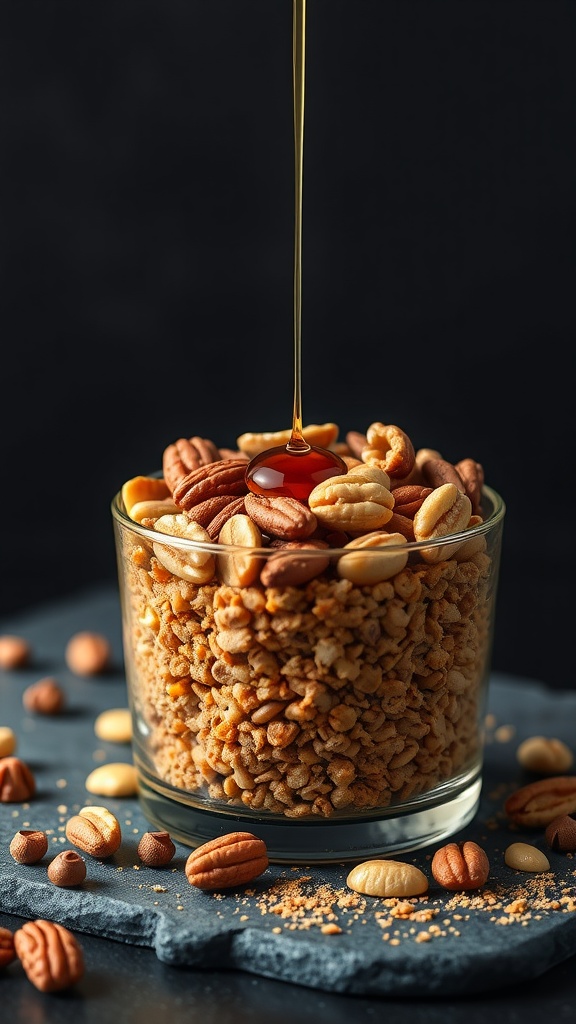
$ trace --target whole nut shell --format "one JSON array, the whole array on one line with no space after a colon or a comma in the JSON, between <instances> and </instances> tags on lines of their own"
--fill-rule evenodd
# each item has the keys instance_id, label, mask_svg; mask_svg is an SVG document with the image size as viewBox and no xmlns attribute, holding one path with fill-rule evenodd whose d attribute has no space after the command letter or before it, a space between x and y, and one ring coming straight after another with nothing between
<instances>
[{"instance_id":1,"label":"whole nut shell","mask_svg":"<svg viewBox=\"0 0 576 1024\"><path fill-rule=\"evenodd\" d=\"M189 856L185 866L185 871L189 884L203 890L225 889L241 886L253 880L265 871L269 864L269 860L265 843L249 832L232 832L224 835L208 842L194 850Z\"/></svg>"},{"instance_id":2,"label":"whole nut shell","mask_svg":"<svg viewBox=\"0 0 576 1024\"><path fill-rule=\"evenodd\" d=\"M48 840L45 832L38 830L18 830L11 841L9 849L11 855L17 863L30 865L38 862L43 858L47 851L48 847Z\"/></svg>"},{"instance_id":3,"label":"whole nut shell","mask_svg":"<svg viewBox=\"0 0 576 1024\"><path fill-rule=\"evenodd\" d=\"M576 852L576 819L568 815L560 815L552 820L547 827L545 833L546 842L552 850L563 853L567 853Z\"/></svg>"},{"instance_id":4,"label":"whole nut shell","mask_svg":"<svg viewBox=\"0 0 576 1024\"><path fill-rule=\"evenodd\" d=\"M49 865L47 871L47 875L50 881L58 887L67 888L79 885L85 880L87 872L85 861L74 851L66 850L59 853Z\"/></svg>"},{"instance_id":5,"label":"whole nut shell","mask_svg":"<svg viewBox=\"0 0 576 1024\"><path fill-rule=\"evenodd\" d=\"M22 637L10 634L5 634L0 636L0 669L16 669L24 666L30 661L31 649L29 643Z\"/></svg>"},{"instance_id":6,"label":"whole nut shell","mask_svg":"<svg viewBox=\"0 0 576 1024\"><path fill-rule=\"evenodd\" d=\"M166 865L173 859L176 849L174 844L168 832L164 831L144 833L138 845L137 853L141 861L148 866L155 867L161 867Z\"/></svg>"}]
</instances>

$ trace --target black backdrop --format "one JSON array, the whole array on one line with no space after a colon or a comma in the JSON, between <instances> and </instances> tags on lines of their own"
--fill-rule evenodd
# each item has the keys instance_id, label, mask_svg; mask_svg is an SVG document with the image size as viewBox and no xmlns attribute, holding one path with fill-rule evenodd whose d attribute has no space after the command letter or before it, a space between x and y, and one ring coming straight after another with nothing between
<instances>
[{"instance_id":1,"label":"black backdrop","mask_svg":"<svg viewBox=\"0 0 576 1024\"><path fill-rule=\"evenodd\" d=\"M164 447L178 437L199 434L231 446L240 432L288 427L292 408L293 178L291 0L0 0L2 325L1 390L2 501L0 613L5 614L117 577L108 502L125 478L159 468ZM304 172L303 383L304 422L337 421L343 434L378 420L403 426L417 446L434 447L453 462L470 455L483 463L487 480L506 500L507 512L494 652L494 668L534 677L554 686L573 686L574 515L569 502L573 452L575 3L550 0L309 0Z\"/></svg>"}]
</instances>

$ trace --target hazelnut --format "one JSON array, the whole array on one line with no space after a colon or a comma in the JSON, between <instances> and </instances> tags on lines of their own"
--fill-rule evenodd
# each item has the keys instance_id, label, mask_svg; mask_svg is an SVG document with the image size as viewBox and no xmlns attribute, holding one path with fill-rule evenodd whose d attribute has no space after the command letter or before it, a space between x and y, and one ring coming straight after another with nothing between
<instances>
[{"instance_id":1,"label":"hazelnut","mask_svg":"<svg viewBox=\"0 0 576 1024\"><path fill-rule=\"evenodd\" d=\"M153 867L159 867L164 866L170 862L174 856L176 849L168 832L164 831L144 833L139 843L137 852L140 859L144 864Z\"/></svg>"},{"instance_id":2,"label":"hazelnut","mask_svg":"<svg viewBox=\"0 0 576 1024\"><path fill-rule=\"evenodd\" d=\"M50 881L56 886L65 888L72 887L79 885L85 880L87 872L86 865L84 859L74 851L70 850L65 850L58 854L50 863L47 870L47 875Z\"/></svg>"},{"instance_id":3,"label":"hazelnut","mask_svg":"<svg viewBox=\"0 0 576 1024\"><path fill-rule=\"evenodd\" d=\"M51 715L56 714L63 708L65 701L64 692L56 680L50 677L45 677L28 687L24 692L22 697L24 708L28 711L39 714Z\"/></svg>"},{"instance_id":4,"label":"hazelnut","mask_svg":"<svg viewBox=\"0 0 576 1024\"><path fill-rule=\"evenodd\" d=\"M34 864L41 860L46 853L48 848L48 840L45 832L38 830L19 830L14 836L10 844L10 853L14 860L21 864Z\"/></svg>"},{"instance_id":5,"label":"hazelnut","mask_svg":"<svg viewBox=\"0 0 576 1024\"><path fill-rule=\"evenodd\" d=\"M30 659L31 649L27 641L22 637L15 635L6 634L0 636L0 668L5 669L13 669L22 667L27 664Z\"/></svg>"},{"instance_id":6,"label":"hazelnut","mask_svg":"<svg viewBox=\"0 0 576 1024\"><path fill-rule=\"evenodd\" d=\"M568 815L559 815L550 822L545 831L545 839L551 849L558 852L565 853L569 853L576 852L576 819Z\"/></svg>"},{"instance_id":7,"label":"hazelnut","mask_svg":"<svg viewBox=\"0 0 576 1024\"><path fill-rule=\"evenodd\" d=\"M77 675L89 676L103 673L110 663L111 651L109 642L105 637L97 633L87 631L83 631L72 636L68 642L65 651L65 660L70 670Z\"/></svg>"}]
</instances>

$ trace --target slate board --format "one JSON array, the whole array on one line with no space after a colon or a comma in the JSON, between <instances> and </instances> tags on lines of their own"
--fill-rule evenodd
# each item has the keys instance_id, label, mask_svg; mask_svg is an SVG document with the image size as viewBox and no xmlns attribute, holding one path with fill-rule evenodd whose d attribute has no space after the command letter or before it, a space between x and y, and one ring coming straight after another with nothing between
<instances>
[{"instance_id":1,"label":"slate board","mask_svg":"<svg viewBox=\"0 0 576 1024\"><path fill-rule=\"evenodd\" d=\"M430 875L432 848L397 858L419 865L431 881L427 901L418 901L417 908L432 908L433 921L398 920L384 928L377 920L390 912L381 900L367 898L360 908L333 905L340 934L324 934L317 924L305 925L313 911L295 922L271 912L270 901L276 883L297 883L302 893L315 894L321 884L329 894L345 891L349 865L310 868L274 865L246 889L219 896L198 891L188 884L183 869L190 850L177 842L176 857L166 869L152 869L139 864L136 852L139 837L152 827L140 812L137 800L94 797L85 790L86 775L100 763L131 760L129 746L100 742L92 731L95 718L104 708L126 706L118 600L115 591L105 587L0 623L0 633L19 633L30 641L34 658L28 667L12 672L0 671L0 725L9 725L19 738L17 753L34 771L38 791L29 805L0 804L0 901L4 912L31 918L41 917L57 921L75 931L154 949L160 961L175 967L233 969L329 992L370 995L441 996L487 992L539 975L576 953L576 912L532 908L524 921L504 911L527 883L534 898L542 879L547 880L546 897L576 897L576 857L550 852L541 832L511 830L502 811L507 794L530 779L516 763L515 752L519 741L536 733L574 742L576 692L549 692L533 681L495 674L491 680L485 774L480 809L475 820L452 839L474 839L488 852L492 871L486 887L498 901L492 909L451 906L453 894L440 890ZM124 840L115 857L100 862L87 856L88 877L80 889L60 890L47 881L46 868L52 856L70 846L64 837L65 820L87 803L103 803L118 817ZM83 628L103 632L112 642L116 665L104 676L90 679L75 677L65 667L64 650L70 635ZM67 694L65 712L49 718L27 714L22 706L22 690L46 674L57 678ZM48 854L39 865L17 865L9 854L9 843L17 829L32 827L51 832ZM552 873L536 877L505 867L505 848L513 841L531 842L547 853ZM430 933L429 941L416 941L419 931Z\"/></svg>"}]
</instances>

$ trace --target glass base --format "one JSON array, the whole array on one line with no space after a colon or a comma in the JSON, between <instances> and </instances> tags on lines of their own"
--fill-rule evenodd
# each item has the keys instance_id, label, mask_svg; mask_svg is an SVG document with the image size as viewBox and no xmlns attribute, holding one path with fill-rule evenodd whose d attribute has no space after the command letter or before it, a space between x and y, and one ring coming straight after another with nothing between
<instances>
[{"instance_id":1,"label":"glass base","mask_svg":"<svg viewBox=\"0 0 576 1024\"><path fill-rule=\"evenodd\" d=\"M333 819L295 820L275 816L259 817L252 811L210 809L173 799L139 773L139 799L144 814L155 827L169 832L173 839L194 848L231 831L248 831L265 841L270 862L308 865L353 862L405 853L449 838L469 823L478 811L482 781L478 771L459 780L457 789L452 779L440 794L437 790L426 800L421 797L410 806L404 805L401 810L392 808L368 816Z\"/></svg>"}]
</instances>

